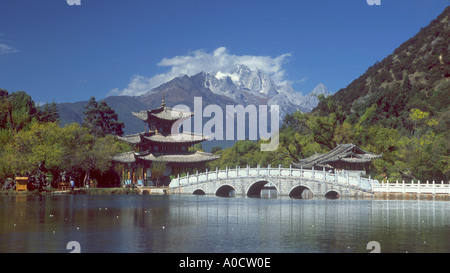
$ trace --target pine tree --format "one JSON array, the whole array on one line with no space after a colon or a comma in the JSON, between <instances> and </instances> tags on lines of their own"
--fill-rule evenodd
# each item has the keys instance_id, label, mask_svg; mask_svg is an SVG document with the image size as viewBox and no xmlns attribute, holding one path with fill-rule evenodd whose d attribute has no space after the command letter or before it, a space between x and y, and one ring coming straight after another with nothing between
<instances>
[{"instance_id":1,"label":"pine tree","mask_svg":"<svg viewBox=\"0 0 450 273\"><path fill-rule=\"evenodd\" d=\"M83 124L84 127L88 128L90 133L97 137L103 137L109 134L117 135L122 136L123 134L124 123L118 120L118 114L110 107L109 107L105 101L97 102L94 97L91 97L88 103L85 107L86 110L83 112L85 116Z\"/></svg>"},{"instance_id":2,"label":"pine tree","mask_svg":"<svg viewBox=\"0 0 450 273\"><path fill-rule=\"evenodd\" d=\"M55 102L50 103L52 104L46 103L38 112L38 120L41 122L55 122L59 124L60 120L60 118L58 110Z\"/></svg>"}]
</instances>

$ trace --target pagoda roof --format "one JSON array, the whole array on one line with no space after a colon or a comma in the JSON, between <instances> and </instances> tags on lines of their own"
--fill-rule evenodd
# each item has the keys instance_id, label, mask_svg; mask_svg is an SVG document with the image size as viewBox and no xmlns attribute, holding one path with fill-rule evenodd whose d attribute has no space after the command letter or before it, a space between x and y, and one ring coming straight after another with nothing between
<instances>
[{"instance_id":1,"label":"pagoda roof","mask_svg":"<svg viewBox=\"0 0 450 273\"><path fill-rule=\"evenodd\" d=\"M219 158L221 156L214 155L210 153L195 151L196 152L176 153L150 153L146 155L139 156L138 158L142 160L149 161L172 163L195 163L206 162L214 160Z\"/></svg>"},{"instance_id":2,"label":"pagoda roof","mask_svg":"<svg viewBox=\"0 0 450 273\"><path fill-rule=\"evenodd\" d=\"M136 162L135 152L133 151L129 152L127 152L116 155L112 157L112 160L117 162L124 163L132 163Z\"/></svg>"},{"instance_id":3,"label":"pagoda roof","mask_svg":"<svg viewBox=\"0 0 450 273\"><path fill-rule=\"evenodd\" d=\"M164 105L160 107L152 110L144 110L137 112L132 112L133 115L140 119L144 121L147 121L153 119L157 119L167 121L174 121L178 120L182 118L188 118L194 115L194 113L192 112L185 111L173 109Z\"/></svg>"},{"instance_id":4,"label":"pagoda roof","mask_svg":"<svg viewBox=\"0 0 450 273\"><path fill-rule=\"evenodd\" d=\"M309 157L304 159L300 159L298 163L294 163L295 166L300 167L310 168L316 165L323 166L331 166L328 164L336 162L355 163L368 163L374 159L382 157L382 154L377 155L373 153L366 151L354 144L350 143L351 144L341 144L336 147L329 152L324 154L315 154Z\"/></svg>"},{"instance_id":5,"label":"pagoda roof","mask_svg":"<svg viewBox=\"0 0 450 273\"><path fill-rule=\"evenodd\" d=\"M144 142L167 144L194 144L202 142L208 139L208 138L200 134L186 133L181 133L165 135L154 132L149 132L147 133L144 132L140 133L127 135L122 137L118 136L119 140L127 142L131 144L140 144Z\"/></svg>"},{"instance_id":6,"label":"pagoda roof","mask_svg":"<svg viewBox=\"0 0 450 273\"><path fill-rule=\"evenodd\" d=\"M141 135L145 133L139 133L135 134L132 134L121 137L122 136L117 136L118 139L122 141L127 142L131 144L140 144L142 139L141 136Z\"/></svg>"},{"instance_id":7,"label":"pagoda roof","mask_svg":"<svg viewBox=\"0 0 450 273\"><path fill-rule=\"evenodd\" d=\"M210 153L195 151L196 152L174 153L161 153L139 152L135 152L131 151L114 156L111 160L122 163L133 163L138 160L142 160L152 162L181 163L198 163L211 161L219 158L221 156L214 155Z\"/></svg>"},{"instance_id":8,"label":"pagoda roof","mask_svg":"<svg viewBox=\"0 0 450 273\"><path fill-rule=\"evenodd\" d=\"M170 143L174 144L179 143L186 143L193 144L202 142L208 139L204 136L199 134L183 133L178 133L176 134L171 134L167 135L159 134L155 134L147 136L144 136L145 139L151 142L158 143Z\"/></svg>"}]
</instances>

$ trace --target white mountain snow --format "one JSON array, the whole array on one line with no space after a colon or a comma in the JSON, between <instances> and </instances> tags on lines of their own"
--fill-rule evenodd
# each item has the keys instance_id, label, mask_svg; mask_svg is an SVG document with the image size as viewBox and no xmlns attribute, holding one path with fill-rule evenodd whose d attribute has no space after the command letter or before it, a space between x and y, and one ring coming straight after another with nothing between
<instances>
[{"instance_id":1,"label":"white mountain snow","mask_svg":"<svg viewBox=\"0 0 450 273\"><path fill-rule=\"evenodd\" d=\"M317 96L321 94L330 95L325 85L321 83L316 86L309 95L304 95L296 91L289 85L277 85L269 75L258 69L250 69L247 65L239 64L229 71L212 71L208 73L202 72L191 77L181 76L171 81L180 80L182 78L196 83L190 88L199 88L199 84L203 87L208 88L212 93L230 98L237 104L246 105L252 104L257 105L265 104L272 105L279 105L280 114L280 118L284 118L285 114L294 112L297 110L304 112L310 112L318 103ZM145 97L160 92L167 83L155 88L140 97Z\"/></svg>"},{"instance_id":2,"label":"white mountain snow","mask_svg":"<svg viewBox=\"0 0 450 273\"><path fill-rule=\"evenodd\" d=\"M317 96L322 94L326 96L330 95L332 94L328 92L327 88L324 84L320 83L310 92L310 95Z\"/></svg>"},{"instance_id":3,"label":"white mountain snow","mask_svg":"<svg viewBox=\"0 0 450 273\"><path fill-rule=\"evenodd\" d=\"M216 71L209 73L205 73L205 87L209 88L213 93L226 96L232 99L237 103L242 105L267 103L269 105L279 105L280 109L280 116L284 117L285 114L300 110L304 112L309 112L317 105L318 101L317 97L319 94L330 95L325 85L321 83L317 85L311 93L305 96L300 93L295 91L290 85L278 85L265 73L258 69L250 69L247 65L239 64L232 70L228 72Z\"/></svg>"}]
</instances>

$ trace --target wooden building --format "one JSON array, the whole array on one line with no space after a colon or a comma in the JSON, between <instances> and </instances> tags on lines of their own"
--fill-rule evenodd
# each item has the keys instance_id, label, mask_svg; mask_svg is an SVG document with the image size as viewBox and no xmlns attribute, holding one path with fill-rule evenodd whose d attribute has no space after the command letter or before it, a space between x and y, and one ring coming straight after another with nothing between
<instances>
[{"instance_id":1,"label":"wooden building","mask_svg":"<svg viewBox=\"0 0 450 273\"><path fill-rule=\"evenodd\" d=\"M122 179L125 184L130 183L149 184L152 176L151 173L152 167L159 162L166 165L164 176L167 177L171 174L175 175L183 172L184 170L193 168L200 169L204 168L206 162L214 160L220 157L209 153L194 151L189 151L189 147L207 140L203 135L188 133L172 133L172 127L178 128L177 126L184 120L193 116L193 112L186 112L175 110L165 105L165 101L163 96L161 107L151 110L145 110L138 112L133 112L133 115L142 120L145 124L145 131L140 133L128 135L118 138L135 146L135 150L117 155L112 160L124 166L122 175Z\"/></svg>"},{"instance_id":2,"label":"wooden building","mask_svg":"<svg viewBox=\"0 0 450 273\"><path fill-rule=\"evenodd\" d=\"M309 169L314 168L319 169L324 168L337 172L344 170L365 173L369 173L369 165L371 161L382 156L382 154L377 155L373 153L364 150L354 144L350 143L351 144L340 144L329 152L324 154L315 154L307 158L299 160L299 162L293 163L295 167Z\"/></svg>"}]
</instances>

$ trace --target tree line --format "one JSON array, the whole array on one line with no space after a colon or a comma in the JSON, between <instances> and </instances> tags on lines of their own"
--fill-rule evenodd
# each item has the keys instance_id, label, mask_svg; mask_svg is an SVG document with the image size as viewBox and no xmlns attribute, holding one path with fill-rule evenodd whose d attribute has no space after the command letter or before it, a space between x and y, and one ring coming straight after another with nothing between
<instances>
[{"instance_id":1,"label":"tree line","mask_svg":"<svg viewBox=\"0 0 450 273\"><path fill-rule=\"evenodd\" d=\"M94 177L99 177L108 173L114 173L111 160L111 156L130 149L129 145L116 139L116 135L123 135L124 124L118 120L117 114L104 102L97 102L93 96L85 107L85 117L82 124L72 123L61 127L56 103L52 103L39 107L25 91L19 91L11 93L0 88L0 182L3 189L8 187L7 180L11 181L16 176L30 176L34 188L41 190L48 186L57 187L58 182L70 178L74 179L78 185L84 185Z\"/></svg>"}]
</instances>

